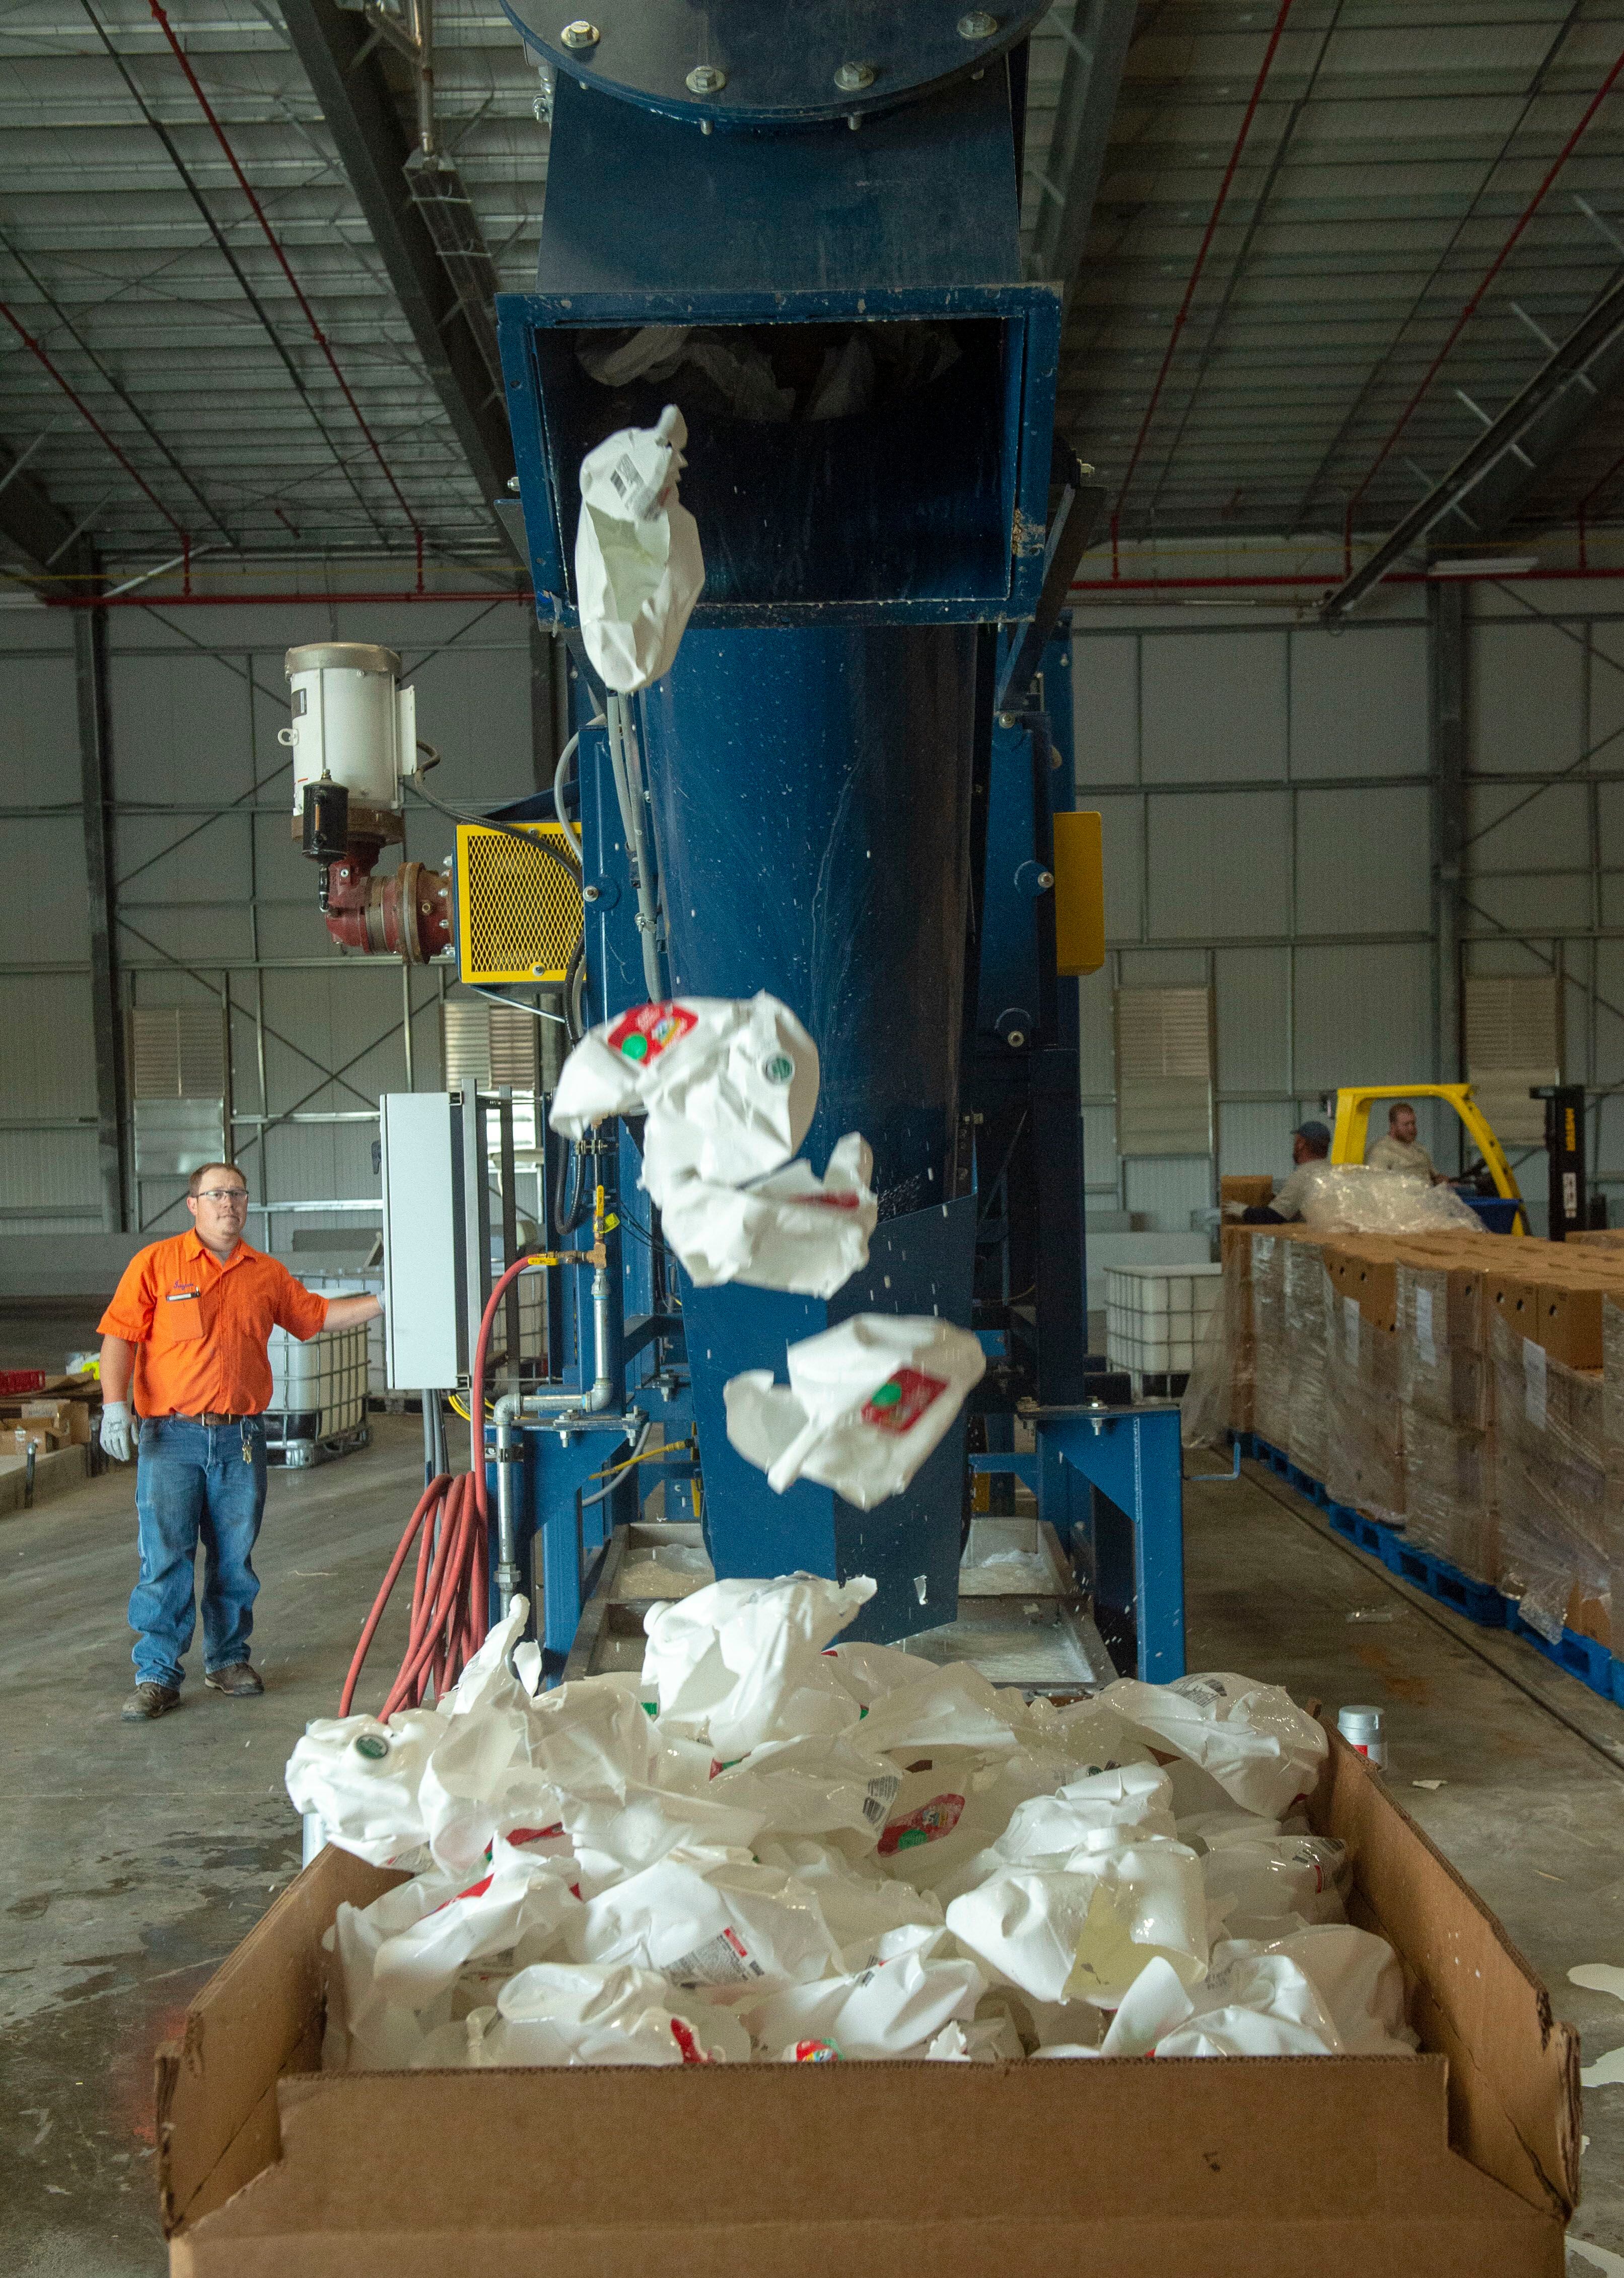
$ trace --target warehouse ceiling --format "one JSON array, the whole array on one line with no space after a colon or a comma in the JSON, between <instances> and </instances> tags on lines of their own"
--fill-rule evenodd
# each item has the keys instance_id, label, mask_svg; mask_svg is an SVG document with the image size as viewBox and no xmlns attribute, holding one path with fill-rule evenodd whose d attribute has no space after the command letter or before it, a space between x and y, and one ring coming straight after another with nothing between
<instances>
[{"instance_id":1,"label":"warehouse ceiling","mask_svg":"<svg viewBox=\"0 0 1624 2278\"><path fill-rule=\"evenodd\" d=\"M417 175L432 209L402 192L416 134L415 75L399 16L287 0L0 0L0 522L59 574L95 549L119 578L175 559L395 554L509 571L488 504L508 470L485 305L491 285L524 290L533 276L548 157L547 90L494 0L440 0L434 12L435 119L452 174ZM1061 0L1032 42L1023 207L1029 270L1068 285L1061 424L1106 485L1122 539L1219 533L1383 533L1417 502L1624 272L1624 0ZM1494 527L1516 531L1624 518L1624 433L1611 364L1596 364L1553 450L1507 486ZM1455 541L1490 534L1459 519Z\"/></svg>"}]
</instances>

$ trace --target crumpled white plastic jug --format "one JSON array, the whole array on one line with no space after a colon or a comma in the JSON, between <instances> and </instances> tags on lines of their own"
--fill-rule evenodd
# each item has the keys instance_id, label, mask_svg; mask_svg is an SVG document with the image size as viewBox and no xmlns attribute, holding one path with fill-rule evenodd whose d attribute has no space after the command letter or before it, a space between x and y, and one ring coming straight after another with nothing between
<instances>
[{"instance_id":1,"label":"crumpled white plastic jug","mask_svg":"<svg viewBox=\"0 0 1624 2278\"><path fill-rule=\"evenodd\" d=\"M780 1494L803 1476L830 1487L863 1510L902 1492L951 1427L968 1394L985 1372L985 1353L973 1334L934 1317L860 1314L787 1348L788 1387L779 1387L767 1371L750 1371L731 1380L724 1387L728 1440L739 1454L767 1473L769 1485Z\"/></svg>"},{"instance_id":2,"label":"crumpled white plastic jug","mask_svg":"<svg viewBox=\"0 0 1624 2278\"><path fill-rule=\"evenodd\" d=\"M1414 2050L1416 2037L1405 2022L1402 1971L1386 1942L1350 1926L1325 1924L1275 1942L1227 1941L1214 1946L1207 1977L1192 1989L1163 1961L1151 1962L1125 1994L1104 2040L1102 2054L1186 2056L1235 2054L1402 2053Z\"/></svg>"},{"instance_id":3,"label":"crumpled white plastic jug","mask_svg":"<svg viewBox=\"0 0 1624 2278\"><path fill-rule=\"evenodd\" d=\"M1165 1686L1119 1678L1096 1698L1162 1747L1200 1767L1241 1808L1277 1819L1314 1788L1329 1749L1325 1732L1280 1686L1263 1685L1229 1671L1186 1676Z\"/></svg>"},{"instance_id":4,"label":"crumpled white plastic jug","mask_svg":"<svg viewBox=\"0 0 1624 2278\"><path fill-rule=\"evenodd\" d=\"M857 1725L860 1710L822 1651L876 1593L873 1579L860 1576L841 1586L820 1577L798 1574L766 1581L739 1579L714 1583L683 1600L652 1606L647 1615L643 1682L656 1693L663 1729L693 1738L708 1737L716 1755L725 1762L746 1754L766 1741L814 1733L839 1734Z\"/></svg>"},{"instance_id":5,"label":"crumpled white plastic jug","mask_svg":"<svg viewBox=\"0 0 1624 2278\"><path fill-rule=\"evenodd\" d=\"M590 1900L565 1929L570 1959L602 1963L626 1962L657 1972L678 1986L762 1991L832 1975L840 1961L815 1895L782 1869L762 1866L747 1852L680 1847Z\"/></svg>"},{"instance_id":6,"label":"crumpled white plastic jug","mask_svg":"<svg viewBox=\"0 0 1624 2278\"><path fill-rule=\"evenodd\" d=\"M494 2006L479 2007L460 2022L443 2025L425 2038L417 2063L420 2066L668 2065L749 2060L752 2052L748 2032L729 2012L681 1995L655 1974L632 1967L540 1963L520 1970L500 1987Z\"/></svg>"},{"instance_id":7,"label":"crumpled white plastic jug","mask_svg":"<svg viewBox=\"0 0 1624 2278\"><path fill-rule=\"evenodd\" d=\"M669 671L706 577L697 523L679 501L678 485L688 432L680 410L667 405L654 429L622 429L586 455L579 471L581 502L575 550L575 579L581 633L589 658L608 687L623 694L646 687Z\"/></svg>"},{"instance_id":8,"label":"crumpled white plastic jug","mask_svg":"<svg viewBox=\"0 0 1624 2278\"><path fill-rule=\"evenodd\" d=\"M986 1983L976 1963L945 1953L948 1939L941 1929L916 1929L893 1933L888 1955L857 1972L789 1987L743 2014L756 2041L771 2049L815 2037L830 2044L846 2059L898 2057L917 2052L952 2021L970 2019Z\"/></svg>"},{"instance_id":9,"label":"crumpled white plastic jug","mask_svg":"<svg viewBox=\"0 0 1624 2278\"><path fill-rule=\"evenodd\" d=\"M733 1282L825 1298L832 1296L868 1262L869 1241L877 1220L877 1203L871 1188L872 1152L859 1134L847 1134L834 1148L822 1180L801 1158L747 1187L729 1187L693 1175L667 1181L661 1199L662 1231L696 1287Z\"/></svg>"},{"instance_id":10,"label":"crumpled white plastic jug","mask_svg":"<svg viewBox=\"0 0 1624 2278\"><path fill-rule=\"evenodd\" d=\"M549 1116L551 1128L575 1140L608 1115L647 1115L641 1184L659 1206L676 1181L688 1175L724 1186L738 1186L779 1170L796 1153L810 1126L817 1103L820 1063L814 1041L787 1006L764 991L745 1000L687 997L640 1005L588 1030L568 1055L559 1076Z\"/></svg>"},{"instance_id":11,"label":"crumpled white plastic jug","mask_svg":"<svg viewBox=\"0 0 1624 2278\"><path fill-rule=\"evenodd\" d=\"M1007 1868L948 1905L946 1923L956 1938L992 1971L1044 2001L1082 2001L1115 2007L1153 1953L1161 1953L1184 1984L1196 1984L1206 1973L1208 1957L1205 1896L1199 1860L1184 1845L1153 1838L1119 1849L1076 1852L1064 1868Z\"/></svg>"}]
</instances>

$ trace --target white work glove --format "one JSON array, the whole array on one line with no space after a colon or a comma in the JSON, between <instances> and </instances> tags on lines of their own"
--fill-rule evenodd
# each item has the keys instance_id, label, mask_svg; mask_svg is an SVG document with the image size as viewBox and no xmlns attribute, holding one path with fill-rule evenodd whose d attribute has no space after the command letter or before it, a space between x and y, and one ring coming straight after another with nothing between
<instances>
[{"instance_id":1,"label":"white work glove","mask_svg":"<svg viewBox=\"0 0 1624 2278\"><path fill-rule=\"evenodd\" d=\"M109 1456L120 1463L128 1463L134 1456L139 1427L128 1402L107 1401L103 1405L99 1435L101 1446Z\"/></svg>"},{"instance_id":2,"label":"white work glove","mask_svg":"<svg viewBox=\"0 0 1624 2278\"><path fill-rule=\"evenodd\" d=\"M1246 1205L1237 1201L1230 1200L1222 1204L1222 1215L1225 1220L1237 1221L1243 1218Z\"/></svg>"}]
</instances>

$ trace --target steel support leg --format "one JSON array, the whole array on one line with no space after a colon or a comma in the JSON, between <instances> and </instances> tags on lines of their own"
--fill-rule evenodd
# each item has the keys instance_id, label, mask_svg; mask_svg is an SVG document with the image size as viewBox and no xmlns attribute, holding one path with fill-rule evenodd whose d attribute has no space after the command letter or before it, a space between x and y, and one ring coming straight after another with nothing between
<instances>
[{"instance_id":1,"label":"steel support leg","mask_svg":"<svg viewBox=\"0 0 1624 2278\"><path fill-rule=\"evenodd\" d=\"M1066 1538L1085 1525L1099 1626L1109 1615L1121 1633L1131 1631L1137 1674L1148 1682L1168 1682L1185 1672L1181 1442L1176 1407L1111 1411L1048 1410L1036 1418L1043 1487L1042 1515ZM1085 1520L1066 1469L1082 1475L1093 1490Z\"/></svg>"},{"instance_id":2,"label":"steel support leg","mask_svg":"<svg viewBox=\"0 0 1624 2278\"><path fill-rule=\"evenodd\" d=\"M99 608L73 611L82 811L88 906L92 1013L96 1069L99 1188L103 1229L121 1232L126 1224L127 1189L124 1120L124 1056L121 1012L119 999L111 811L112 793L109 723L106 611Z\"/></svg>"}]
</instances>

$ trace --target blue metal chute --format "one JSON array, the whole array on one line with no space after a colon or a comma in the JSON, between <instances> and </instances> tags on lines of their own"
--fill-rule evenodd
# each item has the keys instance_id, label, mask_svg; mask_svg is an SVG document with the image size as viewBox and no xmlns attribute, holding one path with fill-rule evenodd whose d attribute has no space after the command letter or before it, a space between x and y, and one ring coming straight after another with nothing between
<instances>
[{"instance_id":1,"label":"blue metal chute","mask_svg":"<svg viewBox=\"0 0 1624 2278\"><path fill-rule=\"evenodd\" d=\"M1008 1446L1015 1400L1086 1397L1076 992L1056 989L1045 849L1058 790L1056 692L1030 686L1068 576L1051 509L1060 294L1021 278L1018 161L1031 8L957 16L919 0L775 13L734 0L697 12L678 0L616 0L569 39L517 0L509 13L557 73L537 290L498 301L504 378L539 615L556 628L578 622L572 559L581 459L609 435L678 405L688 429L682 500L700 524L708 580L670 672L632 703L657 871L663 968L674 992L782 998L818 1043L823 1090L805 1152L817 1169L846 1130L871 1143L883 1210L869 1268L826 1303L739 1286L697 1290L670 1265L662 1296L623 1236L621 1280L647 1320L620 1349L681 1355L690 1384L709 1546L717 1575L869 1572L879 1591L854 1634L893 1638L952 1620L969 1487L963 1418L902 1494L867 1515L804 1479L779 1498L726 1441L722 1388L745 1368L785 1369L785 1346L858 1311L932 1313L995 1336L1001 1359L984 1390L988 1446ZM607 1018L645 995L629 860L600 730L579 745L589 1018ZM1005 1166L1005 1249L994 1271L975 1178L993 1142ZM616 1186L635 1212L636 1143L622 1135ZM561 1559L574 1523L547 1510L542 1529ZM994 726L1000 664L1021 680ZM586 1459L561 1454L540 1467L563 1482Z\"/></svg>"}]
</instances>

